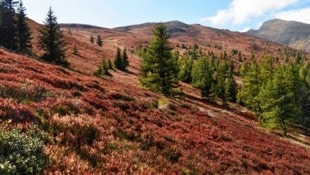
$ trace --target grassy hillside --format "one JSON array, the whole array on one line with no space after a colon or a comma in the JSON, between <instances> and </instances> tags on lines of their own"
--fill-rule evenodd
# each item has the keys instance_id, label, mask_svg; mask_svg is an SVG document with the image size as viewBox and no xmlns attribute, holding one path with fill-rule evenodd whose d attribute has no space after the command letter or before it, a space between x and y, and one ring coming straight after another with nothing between
<instances>
[{"instance_id":1,"label":"grassy hillside","mask_svg":"<svg viewBox=\"0 0 310 175\"><path fill-rule=\"evenodd\" d=\"M235 104L222 105L204 100L200 98L200 92L187 84L179 83L185 93L173 98L168 98L141 88L138 80L140 59L136 54L135 50L141 45L146 45L151 36L135 33L115 31L111 29L85 28L71 28L69 33L69 28L63 28L68 45L67 54L72 70L66 69L45 63L38 60L0 49L0 108L1 130L21 129L21 131L34 130L36 134L44 143L44 152L47 156L49 161L44 172L46 174L172 174L310 174L309 137L305 136L293 137L299 140L296 144L292 139L282 138L259 127L255 116L248 110ZM218 55L224 51L230 52L232 48L240 49L249 59L253 40L257 45L257 57L265 52L280 54L282 46L269 42L235 33L193 25L197 29L201 29L201 36L207 36L208 30L211 40L205 40L187 33L182 40L182 35L171 38L171 44L176 46L184 44L187 48L175 47L181 52L186 52L189 46L193 46L197 42L204 51L212 50ZM130 66L128 72L111 71L112 77L98 78L91 76L103 59L113 59L117 46L128 48ZM103 36L103 48L89 42L90 34ZM235 63L239 64L237 56L229 54L229 59L233 59ZM36 24L32 23L33 34L40 27ZM78 50L78 54L73 54L72 50L75 45ZM215 43L220 43L222 48L215 47ZM32 42L36 44L36 34ZM38 49L34 48L35 52L39 54ZM221 38L217 40L211 36Z\"/></svg>"}]
</instances>

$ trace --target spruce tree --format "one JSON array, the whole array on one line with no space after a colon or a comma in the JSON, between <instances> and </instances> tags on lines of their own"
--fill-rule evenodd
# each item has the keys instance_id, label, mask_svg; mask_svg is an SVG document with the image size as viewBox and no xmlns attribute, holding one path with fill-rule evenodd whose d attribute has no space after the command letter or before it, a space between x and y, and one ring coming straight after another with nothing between
<instances>
[{"instance_id":1,"label":"spruce tree","mask_svg":"<svg viewBox=\"0 0 310 175\"><path fill-rule=\"evenodd\" d=\"M161 23L153 28L153 38L151 43L148 48L146 53L143 55L141 67L141 76L140 80L142 85L147 88L151 89L151 90L163 93L165 95L170 95L172 90L172 84L177 81L178 68L177 64L177 60L172 56L171 51L168 40L169 39L166 28L164 24Z\"/></svg>"},{"instance_id":2,"label":"spruce tree","mask_svg":"<svg viewBox=\"0 0 310 175\"><path fill-rule=\"evenodd\" d=\"M100 35L98 35L97 38L96 42L99 47L100 45L100 48L103 44L103 43L102 39Z\"/></svg>"},{"instance_id":3,"label":"spruce tree","mask_svg":"<svg viewBox=\"0 0 310 175\"><path fill-rule=\"evenodd\" d=\"M0 3L0 18L1 16L0 23L0 45L1 45L7 48L7 49L16 50L17 46L16 35L16 29L15 8L18 3L17 1L13 0L1 0Z\"/></svg>"},{"instance_id":4,"label":"spruce tree","mask_svg":"<svg viewBox=\"0 0 310 175\"><path fill-rule=\"evenodd\" d=\"M128 57L127 53L127 49L125 48L124 48L121 56L122 58L122 69L121 70L125 71L129 65Z\"/></svg>"},{"instance_id":5,"label":"spruce tree","mask_svg":"<svg viewBox=\"0 0 310 175\"><path fill-rule=\"evenodd\" d=\"M94 38L92 34L90 37L90 42L93 43L94 43Z\"/></svg>"},{"instance_id":6,"label":"spruce tree","mask_svg":"<svg viewBox=\"0 0 310 175\"><path fill-rule=\"evenodd\" d=\"M117 67L117 69L122 70L123 66L123 62L122 57L121 50L118 46L116 53L114 61L114 65L116 69Z\"/></svg>"},{"instance_id":7,"label":"spruce tree","mask_svg":"<svg viewBox=\"0 0 310 175\"><path fill-rule=\"evenodd\" d=\"M44 22L44 24L41 30L40 29L39 41L39 45L38 45L40 49L44 50L45 53L43 54L41 58L46 61L54 64L61 65L67 67L69 66L69 62L66 60L64 46L65 48L65 42L63 38L63 34L58 23L57 24L57 19L53 12L51 7L50 7L48 12L47 17Z\"/></svg>"},{"instance_id":8,"label":"spruce tree","mask_svg":"<svg viewBox=\"0 0 310 175\"><path fill-rule=\"evenodd\" d=\"M23 5L22 1L20 1L19 6L17 10L17 29L18 51L19 51L23 53L30 53L31 51L32 46L31 43L31 39L30 28L26 22L26 17L25 10L26 10L24 6Z\"/></svg>"}]
</instances>

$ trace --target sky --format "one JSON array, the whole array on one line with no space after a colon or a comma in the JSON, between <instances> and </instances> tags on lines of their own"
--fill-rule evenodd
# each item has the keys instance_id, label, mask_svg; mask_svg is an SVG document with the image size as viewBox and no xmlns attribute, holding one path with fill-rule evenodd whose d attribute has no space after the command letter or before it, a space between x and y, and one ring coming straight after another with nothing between
<instances>
[{"instance_id":1,"label":"sky","mask_svg":"<svg viewBox=\"0 0 310 175\"><path fill-rule=\"evenodd\" d=\"M57 18L59 23L77 23L94 25L109 28L119 27L124 26L149 22L164 22L176 20L184 22L188 24L199 24L211 27L236 31L246 31L249 29L258 29L262 23L268 20L276 18L280 19L298 21L310 24L310 0L23 0L28 17L40 23L44 21L49 8L51 6Z\"/></svg>"}]
</instances>

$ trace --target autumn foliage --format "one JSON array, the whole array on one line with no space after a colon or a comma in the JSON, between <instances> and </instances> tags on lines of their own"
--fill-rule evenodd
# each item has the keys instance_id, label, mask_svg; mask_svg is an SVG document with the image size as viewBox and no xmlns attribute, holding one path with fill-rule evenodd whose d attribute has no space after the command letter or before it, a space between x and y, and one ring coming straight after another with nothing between
<instances>
[{"instance_id":1,"label":"autumn foliage","mask_svg":"<svg viewBox=\"0 0 310 175\"><path fill-rule=\"evenodd\" d=\"M1 50L0 57L0 113L1 123L6 122L13 128L27 129L35 125L44 133L46 138L44 152L50 163L45 169L45 173L93 174L115 174L119 173L136 174L149 174L153 173L172 174L213 174L308 174L310 161L309 150L267 133L257 126L257 122L247 113L238 112L233 108L224 108L215 104L206 102L202 103L193 96L182 101L168 98L164 101L166 108L158 108L163 103L159 95L142 89L136 86L129 86L119 82L81 74L56 66L50 65L22 56Z\"/></svg>"}]
</instances>

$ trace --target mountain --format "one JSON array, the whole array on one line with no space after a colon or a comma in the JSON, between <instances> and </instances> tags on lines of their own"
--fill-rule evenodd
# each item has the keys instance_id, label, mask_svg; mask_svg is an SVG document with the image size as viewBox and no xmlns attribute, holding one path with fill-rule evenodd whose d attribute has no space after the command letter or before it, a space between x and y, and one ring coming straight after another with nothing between
<instances>
[{"instance_id":1,"label":"mountain","mask_svg":"<svg viewBox=\"0 0 310 175\"><path fill-rule=\"evenodd\" d=\"M193 33L198 33L199 31L195 29L196 28L192 26L179 21L172 21L164 23L167 28L167 32L172 36L183 34L186 34L190 32ZM146 24L141 24L123 27L114 28L116 31L127 32L143 34L148 35L152 35L152 29L154 26L155 25L159 23L144 23Z\"/></svg>"},{"instance_id":2,"label":"mountain","mask_svg":"<svg viewBox=\"0 0 310 175\"><path fill-rule=\"evenodd\" d=\"M201 98L200 91L185 83L179 85L183 92L179 97L165 97L160 94L148 91L140 86L139 79L140 58L136 52L139 48L148 44L152 36L151 31L156 22L113 29L109 29L78 24L62 25L62 30L67 44L66 55L71 65L70 70L49 64L34 57L22 55L0 48L0 113L1 123L0 128L19 128L23 130L34 128L32 135L37 134L44 138L44 151L51 163L43 173L48 174L310 174L309 136L292 132L288 138L279 137L277 132L267 131L259 126L256 116L248 109L232 103L222 104L215 101L211 102ZM171 46L181 54L187 54L196 43L202 53L213 52L219 59L232 60L236 68L241 62L237 56L231 53L232 49L238 49L242 54L243 59L249 60L252 52L258 60L262 54L270 54L281 57L282 45L240 33L206 27L199 25L190 25L175 21L166 23L171 39L169 39ZM117 47L128 49L129 65L128 71L110 70L111 77L97 78L93 74L103 60L114 59ZM33 37L34 53L40 56L41 52L37 47L37 35L40 25L30 20ZM98 46L89 41L91 35L96 36L100 35L103 39L103 47ZM226 58L219 58L224 52L228 53ZM73 53L73 48L77 48L77 53Z\"/></svg>"},{"instance_id":3,"label":"mountain","mask_svg":"<svg viewBox=\"0 0 310 175\"><path fill-rule=\"evenodd\" d=\"M142 46L146 47L152 38L152 29L157 23L145 23L141 24L110 29L97 27L91 27L79 24L62 25L62 29L68 42L68 50L72 51L75 44L80 51L80 55L75 55L70 52L68 52L72 67L76 70L90 74L93 73L102 58L109 59L113 59L116 51L116 47L126 47L132 54L132 65L134 68L135 73L138 73L139 67L139 58L134 52ZM296 50L284 46L280 44L238 32L233 32L226 30L222 30L195 24L192 25L177 21L164 22L167 27L168 34L172 37L169 39L171 47L183 54L187 52L197 44L202 52L212 52L218 57L225 54L225 51L228 58L233 61L236 68L242 63L237 55L232 53L233 50L240 51L242 60L249 60L253 52L258 60L266 54L271 55L280 59L284 57L282 50L286 49L291 53L290 57L294 59ZM90 44L89 40L91 35L95 36L100 35L103 39L103 47L98 47L94 44ZM306 53L305 57L310 57ZM38 33L37 31L33 31L33 33Z\"/></svg>"},{"instance_id":4,"label":"mountain","mask_svg":"<svg viewBox=\"0 0 310 175\"><path fill-rule=\"evenodd\" d=\"M288 21L278 19L274 19L266 22L261 26L259 30L250 30L245 33L255 36L279 43L296 49L303 50L307 52L310 52L310 24L300 23L302 22Z\"/></svg>"}]
</instances>

